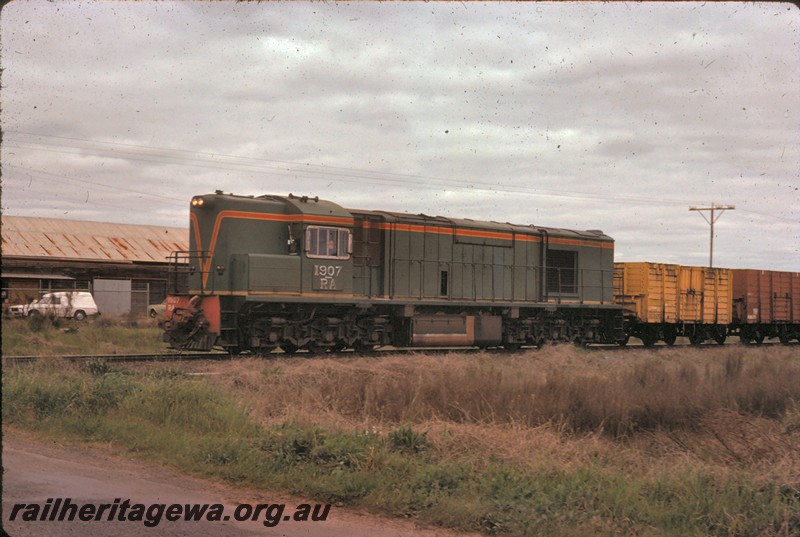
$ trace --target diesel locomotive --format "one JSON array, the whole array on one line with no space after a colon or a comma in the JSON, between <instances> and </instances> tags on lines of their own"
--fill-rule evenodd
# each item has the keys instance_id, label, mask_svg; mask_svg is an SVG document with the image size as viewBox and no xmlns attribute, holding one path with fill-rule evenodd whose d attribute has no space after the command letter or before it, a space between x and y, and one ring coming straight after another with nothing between
<instances>
[{"instance_id":1,"label":"diesel locomotive","mask_svg":"<svg viewBox=\"0 0 800 537\"><path fill-rule=\"evenodd\" d=\"M581 231L370 210L345 209L333 202L305 196L241 196L219 192L192 197L190 209L190 250L172 254L171 289L166 305L164 340L176 348L200 350L222 347L234 355L245 350L263 354L279 348L290 354L304 348L312 353L333 352L351 348L364 353L378 346L467 346L516 348L548 342L615 343L625 340L623 307L614 302L614 239L597 230Z\"/></svg>"}]
</instances>

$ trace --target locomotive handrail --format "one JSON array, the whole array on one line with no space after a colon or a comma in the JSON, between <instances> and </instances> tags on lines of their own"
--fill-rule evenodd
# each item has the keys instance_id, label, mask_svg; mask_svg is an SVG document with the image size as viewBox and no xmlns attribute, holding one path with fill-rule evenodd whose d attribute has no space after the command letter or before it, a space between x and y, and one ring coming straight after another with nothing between
<instances>
[{"instance_id":1,"label":"locomotive handrail","mask_svg":"<svg viewBox=\"0 0 800 537\"><path fill-rule=\"evenodd\" d=\"M191 276L198 272L200 273L200 289L202 294L206 292L203 275L205 274L204 267L204 261L208 257L209 251L191 250L176 250L171 253L169 257L168 268L168 291L170 288L174 294L188 292L189 288L188 276ZM181 275L187 275L186 281L181 281Z\"/></svg>"},{"instance_id":2,"label":"locomotive handrail","mask_svg":"<svg viewBox=\"0 0 800 537\"><path fill-rule=\"evenodd\" d=\"M609 274L614 277L614 270L579 268L581 269L558 267L540 266L546 280L548 274L556 280L555 285L544 285L548 295L542 297L543 302L553 301L558 304L568 300L580 303L592 302L591 298L587 298L587 292L594 290L600 291L597 302L601 304L613 303L613 294L608 300L605 295L609 288L605 281ZM564 274L569 271L574 272L576 277L566 284ZM598 277L600 282L590 283L597 280Z\"/></svg>"}]
</instances>

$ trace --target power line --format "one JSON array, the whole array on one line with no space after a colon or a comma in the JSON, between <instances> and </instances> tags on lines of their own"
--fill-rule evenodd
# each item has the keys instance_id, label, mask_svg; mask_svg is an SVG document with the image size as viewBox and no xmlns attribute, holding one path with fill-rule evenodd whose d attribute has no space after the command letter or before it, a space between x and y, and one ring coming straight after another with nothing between
<instances>
[{"instance_id":1,"label":"power line","mask_svg":"<svg viewBox=\"0 0 800 537\"><path fill-rule=\"evenodd\" d=\"M6 165L7 168L20 170L20 171L47 176L50 178L62 179L68 181L80 183L110 189L133 193L139 195L171 201L185 202L187 200L180 198L176 198L125 188L92 181L84 180L44 171L32 169L11 164L13 165Z\"/></svg>"},{"instance_id":2,"label":"power line","mask_svg":"<svg viewBox=\"0 0 800 537\"><path fill-rule=\"evenodd\" d=\"M58 143L18 141L11 139L11 143L35 144L53 147L65 147L69 149L110 152L114 158L151 162L165 162L148 158L142 158L142 154L121 152L116 148L131 148L154 152L144 156L167 159L178 165L197 166L205 168L211 167L231 171L239 171L239 167L251 168L262 173L281 176L300 176L304 178L327 179L334 177L346 182L381 184L401 184L407 187L409 180L418 188L448 187L460 191L486 191L578 199L609 201L622 201L661 205L675 204L682 205L690 203L686 200L600 194L570 190L544 189L475 181L388 172L377 172L360 169L299 163L259 158L218 154L114 142L104 142L85 139L43 135L14 131L10 133L46 139L50 138L104 145L109 147L85 147ZM73 152L33 147L13 146L25 149L76 154ZM190 161L204 163L201 166ZM266 163L283 165L277 167Z\"/></svg>"},{"instance_id":3,"label":"power line","mask_svg":"<svg viewBox=\"0 0 800 537\"><path fill-rule=\"evenodd\" d=\"M497 192L535 196L596 201L630 202L654 205L685 205L691 202L684 200L602 194L569 190L546 189L435 177L422 175L381 172L352 168L312 164L253 157L219 154L136 144L101 141L82 138L39 134L17 131L6 131L10 134L37 138L41 141L5 140L6 147L75 155L77 151L95 152L104 157L145 162L164 163L177 165L229 171L240 171L244 169L261 174L319 181L333 179L346 183L409 186L409 182L416 188L442 188L460 192ZM63 176L57 176L69 180L101 187L123 190L143 195L178 201L182 200L90 181L84 181ZM797 220L774 215L761 213L739 208L744 211L764 217L790 222ZM90 146L59 143L58 140L83 143Z\"/></svg>"}]
</instances>

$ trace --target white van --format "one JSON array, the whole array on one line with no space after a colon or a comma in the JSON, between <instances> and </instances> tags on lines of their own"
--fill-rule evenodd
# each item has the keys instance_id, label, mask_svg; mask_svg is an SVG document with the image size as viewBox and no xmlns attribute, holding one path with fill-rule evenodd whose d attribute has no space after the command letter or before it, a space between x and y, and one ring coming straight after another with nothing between
<instances>
[{"instance_id":1,"label":"white van","mask_svg":"<svg viewBox=\"0 0 800 537\"><path fill-rule=\"evenodd\" d=\"M51 315L73 318L79 321L84 319L89 315L95 315L99 312L97 306L90 292L77 292L61 291L44 294L42 298L27 305L16 305L9 308L11 313L18 316Z\"/></svg>"}]
</instances>

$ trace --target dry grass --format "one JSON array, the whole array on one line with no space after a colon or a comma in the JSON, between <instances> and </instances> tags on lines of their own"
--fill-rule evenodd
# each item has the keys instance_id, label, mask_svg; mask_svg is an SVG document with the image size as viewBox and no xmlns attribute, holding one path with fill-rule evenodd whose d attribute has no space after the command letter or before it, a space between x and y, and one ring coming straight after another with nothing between
<instances>
[{"instance_id":1,"label":"dry grass","mask_svg":"<svg viewBox=\"0 0 800 537\"><path fill-rule=\"evenodd\" d=\"M445 356L403 355L369 358L242 360L172 364L132 364L122 369L103 363L64 367L48 364L15 367L3 372L3 418L12 424L121 445L142 456L234 482L278 488L322 500L370 508L458 529L517 535L637 534L642 535L800 535L800 356L795 348L731 348L704 351L686 348L655 352L595 353L564 346L520 355L456 354Z\"/></svg>"},{"instance_id":2,"label":"dry grass","mask_svg":"<svg viewBox=\"0 0 800 537\"><path fill-rule=\"evenodd\" d=\"M669 472L671 468L701 465L722 475L734 468L745 469L759 479L800 485L800 355L795 348L730 348L708 351L685 349L616 353L586 352L568 347L554 347L520 355L456 354L441 356L411 355L320 360L247 360L211 366L221 374L212 377L245 405L250 415L267 425L295 422L333 430L385 433L406 425L425 432L440 456L445 458L474 453L513 463L556 465L565 469L586 464L600 464L638 473Z\"/></svg>"},{"instance_id":3,"label":"dry grass","mask_svg":"<svg viewBox=\"0 0 800 537\"><path fill-rule=\"evenodd\" d=\"M223 382L239 394L258 416L268 421L294 419L305 415L326 416L369 427L436 421L465 424L487 424L526 427L552 426L564 432L600 433L619 439L650 430L692 430L706 417L722 409L754 417L776 418L784 415L795 401L800 401L800 361L794 348L747 349L733 348L715 352L688 350L618 353L609 356L567 348L552 348L517 356L483 354L434 356L414 355L326 360L246 360L221 367Z\"/></svg>"}]
</instances>

